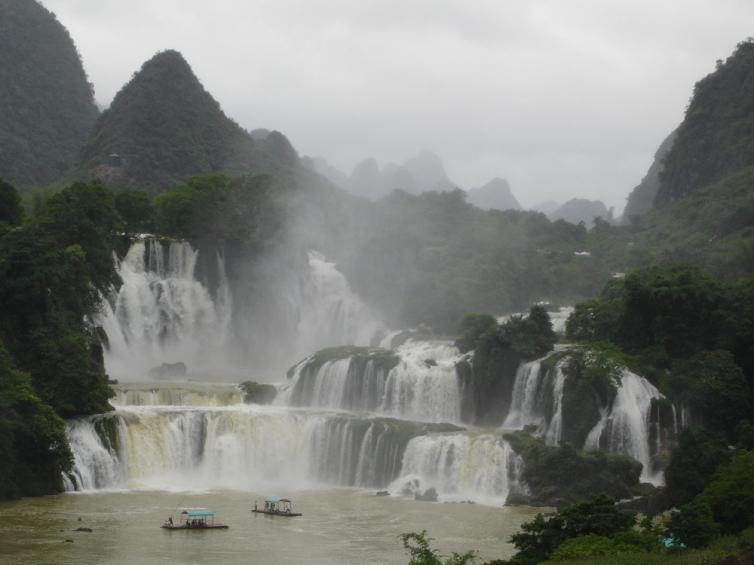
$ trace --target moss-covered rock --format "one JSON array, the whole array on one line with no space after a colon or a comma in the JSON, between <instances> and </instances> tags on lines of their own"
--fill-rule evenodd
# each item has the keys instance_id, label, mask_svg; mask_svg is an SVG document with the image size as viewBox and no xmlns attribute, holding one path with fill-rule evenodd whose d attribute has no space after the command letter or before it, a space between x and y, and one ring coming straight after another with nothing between
<instances>
[{"instance_id":1,"label":"moss-covered rock","mask_svg":"<svg viewBox=\"0 0 754 565\"><path fill-rule=\"evenodd\" d=\"M238 385L243 393L243 399L246 404L268 404L272 403L277 395L277 389L274 385L250 381L246 381Z\"/></svg>"},{"instance_id":2,"label":"moss-covered rock","mask_svg":"<svg viewBox=\"0 0 754 565\"><path fill-rule=\"evenodd\" d=\"M528 489L527 493L515 488L509 499L518 503L558 507L598 493L603 493L617 499L633 497L633 490L639 483L642 465L627 455L609 453L602 451L584 451L576 449L567 444L560 447L547 446L543 441L524 432L519 431L504 434L504 438L522 459L524 464L521 478Z\"/></svg>"}]
</instances>

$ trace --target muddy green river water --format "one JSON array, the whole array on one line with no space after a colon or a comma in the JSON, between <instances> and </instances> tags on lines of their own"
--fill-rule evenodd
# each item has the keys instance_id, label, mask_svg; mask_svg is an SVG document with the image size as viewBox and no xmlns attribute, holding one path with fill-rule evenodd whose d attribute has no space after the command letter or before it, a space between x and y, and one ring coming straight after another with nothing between
<instances>
[{"instance_id":1,"label":"muddy green river water","mask_svg":"<svg viewBox=\"0 0 754 565\"><path fill-rule=\"evenodd\" d=\"M229 491L184 494L159 491L78 493L27 499L0 504L0 562L32 564L146 564L171 562L189 564L254 563L266 564L400 564L408 561L398 536L405 532L426 530L442 553L475 549L482 558L505 558L514 552L507 540L523 521L530 519L538 511L530 508L506 508L458 503L427 503L396 497L376 497L373 492L345 489L331 489L281 493L293 498L296 510L305 515L296 518L256 515L250 512L254 499L263 500L263 494ZM159 526L179 506L208 506L216 512L216 520L231 526L228 530L200 531L166 531ZM79 527L91 528L92 532L74 531Z\"/></svg>"}]
</instances>

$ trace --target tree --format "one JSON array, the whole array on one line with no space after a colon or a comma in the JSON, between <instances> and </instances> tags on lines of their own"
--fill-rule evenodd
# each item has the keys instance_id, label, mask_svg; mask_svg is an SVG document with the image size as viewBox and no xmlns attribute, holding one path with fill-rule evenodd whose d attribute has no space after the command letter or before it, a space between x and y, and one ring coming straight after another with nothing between
<instances>
[{"instance_id":1,"label":"tree","mask_svg":"<svg viewBox=\"0 0 754 565\"><path fill-rule=\"evenodd\" d=\"M675 540L689 547L707 547L719 534L719 528L713 517L709 504L698 498L681 507L680 511L674 513L668 526L668 531Z\"/></svg>"},{"instance_id":2,"label":"tree","mask_svg":"<svg viewBox=\"0 0 754 565\"><path fill-rule=\"evenodd\" d=\"M731 442L735 441L736 433L739 422L746 420L751 412L751 405L749 384L741 368L736 364L732 353L724 350L698 352L687 362L673 370L681 375L687 384L687 389L683 396L691 408L694 415L701 418L707 428L713 432L721 434Z\"/></svg>"},{"instance_id":3,"label":"tree","mask_svg":"<svg viewBox=\"0 0 754 565\"><path fill-rule=\"evenodd\" d=\"M16 226L21 224L24 216L24 212L20 196L14 187L0 178L0 227L4 223L10 226Z\"/></svg>"},{"instance_id":4,"label":"tree","mask_svg":"<svg viewBox=\"0 0 754 565\"><path fill-rule=\"evenodd\" d=\"M609 538L620 532L628 531L635 523L635 516L629 513L625 513L616 508L614 499L604 495L595 495L587 501L566 506L557 513L549 516L538 514L533 521L525 523L521 527L522 531L513 535L510 540L519 551L513 561L528 563L538 563L547 559L566 539L593 534Z\"/></svg>"},{"instance_id":5,"label":"tree","mask_svg":"<svg viewBox=\"0 0 754 565\"><path fill-rule=\"evenodd\" d=\"M430 546L432 539L426 537L426 529L419 533L407 533L400 536L404 547L410 558L409 565L464 565L473 563L475 552L469 551L463 554L454 553L446 559Z\"/></svg>"},{"instance_id":6,"label":"tree","mask_svg":"<svg viewBox=\"0 0 754 565\"><path fill-rule=\"evenodd\" d=\"M16 370L6 349L0 341L0 457L3 463L0 467L0 499L55 493L61 489L61 474L71 468L71 454L67 444L64 423L51 408L40 400L33 390L29 375Z\"/></svg>"},{"instance_id":7,"label":"tree","mask_svg":"<svg viewBox=\"0 0 754 565\"><path fill-rule=\"evenodd\" d=\"M712 481L699 496L700 501L709 505L715 520L720 526L721 534L735 534L754 524L754 469L754 452L744 452L737 455L728 463L720 468Z\"/></svg>"},{"instance_id":8,"label":"tree","mask_svg":"<svg viewBox=\"0 0 754 565\"><path fill-rule=\"evenodd\" d=\"M691 501L694 497L703 491L705 487L711 480L718 467L729 460L730 453L726 446L708 432L684 428L678 433L677 446L673 449L668 466L665 471L666 489L672 503L679 506Z\"/></svg>"},{"instance_id":9,"label":"tree","mask_svg":"<svg viewBox=\"0 0 754 565\"><path fill-rule=\"evenodd\" d=\"M493 316L486 314L478 314L468 313L463 318L460 324L459 331L460 335L456 342L456 346L464 353L475 349L481 341L496 334L498 326L497 322Z\"/></svg>"},{"instance_id":10,"label":"tree","mask_svg":"<svg viewBox=\"0 0 754 565\"><path fill-rule=\"evenodd\" d=\"M151 230L153 226L153 209L148 195L145 191L128 189L117 192L115 196L115 207L124 223L124 228L127 233L143 233Z\"/></svg>"},{"instance_id":11,"label":"tree","mask_svg":"<svg viewBox=\"0 0 754 565\"><path fill-rule=\"evenodd\" d=\"M87 273L95 290L104 293L108 292L111 286L119 282L113 262L112 252L117 234L121 227L121 220L115 207L114 195L111 190L98 181L87 183L75 183L49 198L38 221L40 230L39 236L46 239L51 245L61 249L76 244L84 251Z\"/></svg>"}]
</instances>

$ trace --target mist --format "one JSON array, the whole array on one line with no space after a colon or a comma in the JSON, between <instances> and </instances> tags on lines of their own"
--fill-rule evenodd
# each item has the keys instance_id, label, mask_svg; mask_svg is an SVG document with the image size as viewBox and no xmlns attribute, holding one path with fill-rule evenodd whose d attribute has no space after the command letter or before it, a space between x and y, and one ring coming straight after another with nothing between
<instances>
[{"instance_id":1,"label":"mist","mask_svg":"<svg viewBox=\"0 0 754 565\"><path fill-rule=\"evenodd\" d=\"M727 56L738 41L749 35L754 7L747 1L639 2L613 2L608 6L593 0L564 3L554 1L369 3L337 2L224 2L209 4L194 1L132 2L69 0L43 0L43 4L56 13L75 37L98 101L105 106L138 66L158 50L172 47L182 52L228 114L249 130L261 127L283 131L302 155L322 156L348 175L360 160L373 156L382 163L403 162L426 148L441 156L452 180L466 190L499 176L508 180L516 197L527 207L549 199L562 202L574 197L600 199L620 213L629 190L641 180L659 143L681 120L695 81L714 69L715 60Z\"/></svg>"}]
</instances>

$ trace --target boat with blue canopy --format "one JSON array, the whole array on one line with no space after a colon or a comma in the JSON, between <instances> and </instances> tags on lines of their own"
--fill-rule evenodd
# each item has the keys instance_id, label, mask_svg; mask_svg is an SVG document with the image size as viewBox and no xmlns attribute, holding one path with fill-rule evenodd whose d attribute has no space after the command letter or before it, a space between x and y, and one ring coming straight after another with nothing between
<instances>
[{"instance_id":1,"label":"boat with blue canopy","mask_svg":"<svg viewBox=\"0 0 754 565\"><path fill-rule=\"evenodd\" d=\"M260 508L255 500L254 505L252 509L252 513L257 513L290 517L302 516L302 513L293 512L293 505L291 500L287 498L282 498L271 496L265 498L264 506Z\"/></svg>"},{"instance_id":2,"label":"boat with blue canopy","mask_svg":"<svg viewBox=\"0 0 754 565\"><path fill-rule=\"evenodd\" d=\"M214 529L226 529L230 526L223 524L215 523L214 518L215 516L214 512L206 508L183 508L179 513L177 522L173 520L173 514L163 523L162 528L172 530L185 530L189 529L193 530Z\"/></svg>"}]
</instances>

